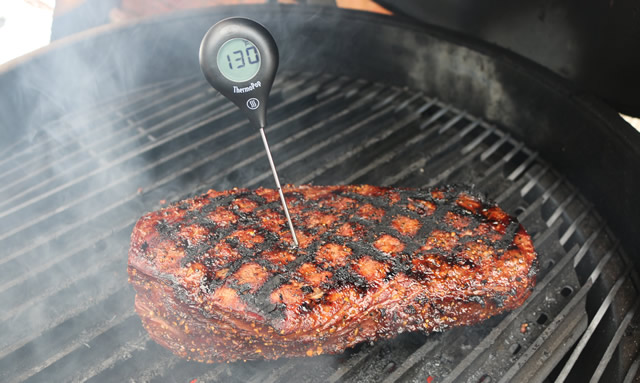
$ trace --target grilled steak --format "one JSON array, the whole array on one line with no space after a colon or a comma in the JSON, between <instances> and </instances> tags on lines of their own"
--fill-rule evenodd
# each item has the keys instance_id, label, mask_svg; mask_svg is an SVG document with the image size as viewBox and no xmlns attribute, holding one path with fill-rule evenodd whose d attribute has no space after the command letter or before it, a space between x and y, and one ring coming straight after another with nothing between
<instances>
[{"instance_id":1,"label":"grilled steak","mask_svg":"<svg viewBox=\"0 0 640 383\"><path fill-rule=\"evenodd\" d=\"M469 325L518 306L528 297L535 282L537 259L530 237L518 222L498 207L463 186L428 189L398 189L367 186L301 186L284 188L300 244L298 249L291 247L292 239L282 213L277 191L272 189L213 191L143 216L135 226L132 236L128 270L131 282L137 292L135 306L144 326L154 340L179 356L199 361L214 362L338 353L360 342L392 337L403 331L440 331L452 326Z\"/></svg>"}]
</instances>

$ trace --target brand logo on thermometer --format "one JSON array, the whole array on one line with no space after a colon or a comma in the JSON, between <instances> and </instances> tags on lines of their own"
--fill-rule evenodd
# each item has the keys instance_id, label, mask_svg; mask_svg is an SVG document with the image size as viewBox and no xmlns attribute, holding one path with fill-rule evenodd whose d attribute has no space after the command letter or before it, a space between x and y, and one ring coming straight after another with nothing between
<instances>
[{"instance_id":1,"label":"brand logo on thermometer","mask_svg":"<svg viewBox=\"0 0 640 383\"><path fill-rule=\"evenodd\" d=\"M236 93L246 93L254 90L262 85L260 81L256 81L258 82L252 83L249 86L240 88L241 87L234 86L233 88L233 92Z\"/></svg>"},{"instance_id":2,"label":"brand logo on thermometer","mask_svg":"<svg viewBox=\"0 0 640 383\"><path fill-rule=\"evenodd\" d=\"M249 109L254 110L258 108L260 104L259 100L255 98L250 98L247 102L246 104Z\"/></svg>"}]
</instances>

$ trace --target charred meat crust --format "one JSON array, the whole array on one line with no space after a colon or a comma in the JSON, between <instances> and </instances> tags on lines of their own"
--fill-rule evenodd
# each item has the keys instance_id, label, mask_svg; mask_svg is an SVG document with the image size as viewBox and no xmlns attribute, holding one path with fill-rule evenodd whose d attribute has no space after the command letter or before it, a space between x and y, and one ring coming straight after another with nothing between
<instances>
[{"instance_id":1,"label":"charred meat crust","mask_svg":"<svg viewBox=\"0 0 640 383\"><path fill-rule=\"evenodd\" d=\"M439 331L454 326L474 324L499 313L516 308L528 297L535 283L537 262L531 239L519 223L497 206L463 185L428 189L396 189L362 185L358 186L286 186L284 190L300 243L299 249L291 247L292 239L281 211L277 191L272 189L213 191L145 215L137 223L132 234L128 272L137 294L135 306L144 326L154 340L182 357L205 362L215 362L337 353L360 342L391 337L403 331Z\"/></svg>"}]
</instances>

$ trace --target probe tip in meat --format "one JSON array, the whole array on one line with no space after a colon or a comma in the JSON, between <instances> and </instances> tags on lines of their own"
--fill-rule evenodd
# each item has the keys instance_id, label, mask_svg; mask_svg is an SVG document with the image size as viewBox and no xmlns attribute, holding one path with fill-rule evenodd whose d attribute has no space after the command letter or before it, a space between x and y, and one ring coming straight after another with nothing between
<instances>
[{"instance_id":1,"label":"probe tip in meat","mask_svg":"<svg viewBox=\"0 0 640 383\"><path fill-rule=\"evenodd\" d=\"M293 240L295 247L298 247L298 242L294 227L291 219L286 201L284 197L278 175L272 157L266 136L263 128L260 128L260 132L271 168L277 188L282 204L283 208Z\"/></svg>"}]
</instances>

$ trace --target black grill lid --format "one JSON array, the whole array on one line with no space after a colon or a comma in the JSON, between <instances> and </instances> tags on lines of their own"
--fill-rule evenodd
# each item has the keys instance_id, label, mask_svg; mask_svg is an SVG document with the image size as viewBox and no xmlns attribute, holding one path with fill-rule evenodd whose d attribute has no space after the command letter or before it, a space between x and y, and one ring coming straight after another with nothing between
<instances>
[{"instance_id":1,"label":"black grill lid","mask_svg":"<svg viewBox=\"0 0 640 383\"><path fill-rule=\"evenodd\" d=\"M640 50L638 46L640 39L640 0L616 1L603 0L580 1L561 1L533 0L521 1L495 0L479 2L472 0L437 1L419 0L376 0L382 5L396 13L433 25L443 27L506 48L542 65L575 83L581 89L602 98L616 109L627 114L640 115Z\"/></svg>"}]
</instances>

